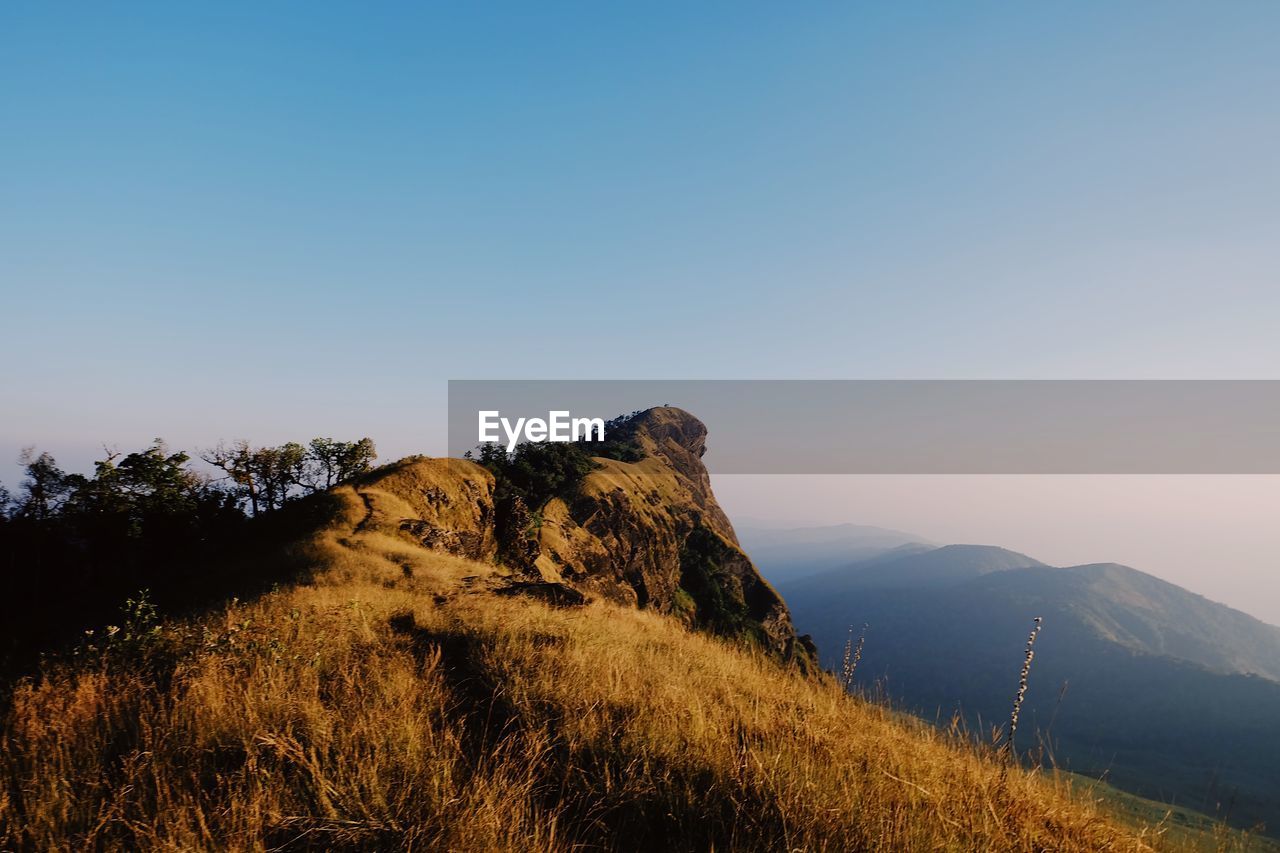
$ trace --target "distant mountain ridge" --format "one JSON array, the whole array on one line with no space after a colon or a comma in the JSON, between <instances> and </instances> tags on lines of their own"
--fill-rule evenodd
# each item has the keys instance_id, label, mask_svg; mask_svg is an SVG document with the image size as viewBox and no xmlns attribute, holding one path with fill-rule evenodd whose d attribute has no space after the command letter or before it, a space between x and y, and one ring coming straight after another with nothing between
<instances>
[{"instance_id":1,"label":"distant mountain ridge","mask_svg":"<svg viewBox=\"0 0 1280 853\"><path fill-rule=\"evenodd\" d=\"M1001 587L1007 594L1038 598L1047 606L1073 602L1073 615L1089 625L1102 638L1145 654L1167 656L1192 662L1218 672L1260 675L1280 682L1280 628L1141 571L1114 562L1061 568L1037 567L986 580L992 591Z\"/></svg>"},{"instance_id":2,"label":"distant mountain ridge","mask_svg":"<svg viewBox=\"0 0 1280 853\"><path fill-rule=\"evenodd\" d=\"M1280 831L1280 628L1133 568L1111 563L1055 568L1028 556L994 546L953 545L905 554L886 552L832 569L778 582L798 630L812 633L826 666L837 666L851 625L869 625L858 682L875 683L897 701L929 718L959 711L977 732L1007 717L1026 636L1034 617L1044 618L1024 711L1025 750L1046 736L1059 765L1096 777L1105 773L1113 783L1143 795L1177 803L1246 824L1261 820Z\"/></svg>"},{"instance_id":3,"label":"distant mountain ridge","mask_svg":"<svg viewBox=\"0 0 1280 853\"><path fill-rule=\"evenodd\" d=\"M894 551L908 553L932 549L937 545L911 533L868 525L846 524L797 528L777 528L738 522L735 526L742 546L770 582L778 582L845 566L855 561L877 558Z\"/></svg>"},{"instance_id":4,"label":"distant mountain ridge","mask_svg":"<svg viewBox=\"0 0 1280 853\"><path fill-rule=\"evenodd\" d=\"M1032 567L1047 567L1047 565L1024 554L993 546L955 544L927 550L903 553L896 550L857 564L858 570L839 572L839 581L864 587L871 586L885 587L910 586L921 584L940 585L952 585L993 573ZM824 573L811 581L822 583L837 581L830 573Z\"/></svg>"},{"instance_id":5,"label":"distant mountain ridge","mask_svg":"<svg viewBox=\"0 0 1280 853\"><path fill-rule=\"evenodd\" d=\"M1074 615L1105 639L1141 653L1179 658L1221 673L1257 674L1280 682L1280 628L1131 567L1111 562L1057 568L1024 554L996 546L959 544L927 549L901 547L837 568L786 581L788 593L804 597L809 590L821 590L822 596L862 589L912 589L953 586L986 580L984 588L993 596L1015 595L1027 603L1038 603L1043 607L1057 607L1069 602Z\"/></svg>"}]
</instances>

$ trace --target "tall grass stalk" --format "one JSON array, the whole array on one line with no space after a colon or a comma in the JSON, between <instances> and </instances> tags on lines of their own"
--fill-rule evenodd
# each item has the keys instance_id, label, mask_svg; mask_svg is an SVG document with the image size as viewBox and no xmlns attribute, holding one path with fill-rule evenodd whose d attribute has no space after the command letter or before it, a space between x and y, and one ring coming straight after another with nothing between
<instances>
[{"instance_id":1,"label":"tall grass stalk","mask_svg":"<svg viewBox=\"0 0 1280 853\"><path fill-rule=\"evenodd\" d=\"M1021 671L1018 689L1012 705L1006 747L1011 760L1016 757L1016 734L1021 710L1028 687L1029 675L1034 657L1034 646L1042 627L1042 617L1037 616L1034 620L1034 625L1027 640L1023 665Z\"/></svg>"},{"instance_id":2,"label":"tall grass stalk","mask_svg":"<svg viewBox=\"0 0 1280 853\"><path fill-rule=\"evenodd\" d=\"M865 642L868 626L865 622L855 648L854 643L854 627L850 625L842 661L841 676L841 683L846 691L851 687L861 658Z\"/></svg>"}]
</instances>

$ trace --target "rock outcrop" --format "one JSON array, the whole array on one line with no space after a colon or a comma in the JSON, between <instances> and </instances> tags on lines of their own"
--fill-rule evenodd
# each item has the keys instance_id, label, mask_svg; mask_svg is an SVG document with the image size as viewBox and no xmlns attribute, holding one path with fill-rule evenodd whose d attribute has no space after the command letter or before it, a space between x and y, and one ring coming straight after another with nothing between
<instances>
[{"instance_id":1,"label":"rock outcrop","mask_svg":"<svg viewBox=\"0 0 1280 853\"><path fill-rule=\"evenodd\" d=\"M353 484L364 505L365 516L356 529L395 530L427 548L483 562L493 561L497 553L494 498L495 483L492 474L480 465L465 460L420 457L411 457L372 472Z\"/></svg>"},{"instance_id":2,"label":"rock outcrop","mask_svg":"<svg viewBox=\"0 0 1280 853\"><path fill-rule=\"evenodd\" d=\"M527 536L519 545L528 554L516 583L538 582L676 616L693 627L753 642L777 656L810 664L815 658L809 638L797 638L785 604L740 548L731 523L716 501L703 462L707 429L697 418L677 408L662 407L640 412L616 428L609 438L627 442L638 459L628 462L599 457L571 495L552 498L534 512ZM467 461L416 458L385 469L358 486L378 526L394 528L424 545L474 559L494 560L501 551L497 531L502 527L494 501L494 477L484 468Z\"/></svg>"}]
</instances>

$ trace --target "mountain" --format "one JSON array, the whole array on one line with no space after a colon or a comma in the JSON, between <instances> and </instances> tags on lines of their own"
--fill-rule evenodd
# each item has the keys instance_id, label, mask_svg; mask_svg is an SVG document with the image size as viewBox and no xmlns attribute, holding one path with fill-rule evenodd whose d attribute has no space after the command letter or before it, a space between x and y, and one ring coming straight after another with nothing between
<instances>
[{"instance_id":1,"label":"mountain","mask_svg":"<svg viewBox=\"0 0 1280 853\"><path fill-rule=\"evenodd\" d=\"M1098 637L1146 655L1165 656L1194 663L1223 674L1257 674L1280 682L1280 629L1237 610L1212 601L1146 573L1118 564L1110 563L1012 573L988 580L977 588L1060 609L1070 603L1070 615Z\"/></svg>"},{"instance_id":2,"label":"mountain","mask_svg":"<svg viewBox=\"0 0 1280 853\"><path fill-rule=\"evenodd\" d=\"M969 545L949 545L943 547L904 553L898 550L859 562L838 572L829 572L807 579L807 583L830 585L826 588L942 586L957 584L993 573L1028 567L1045 567L1043 563L1020 553L993 546Z\"/></svg>"},{"instance_id":3,"label":"mountain","mask_svg":"<svg viewBox=\"0 0 1280 853\"><path fill-rule=\"evenodd\" d=\"M1148 819L1108 810L1066 778L1010 767L995 755L873 702L846 694L831 676L814 671L779 599L754 571L714 500L699 460L706 430L686 412L656 409L633 420L617 452L584 465L572 448L537 449L491 465L414 457L293 503L276 542L259 536L244 559L261 575L287 578L268 591L165 620L137 601L115 627L88 636L74 655L13 686L4 698L0 747L0 849L543 850L1100 850L1196 849L1204 834L1188 842L1166 840Z\"/></svg>"},{"instance_id":4,"label":"mountain","mask_svg":"<svg viewBox=\"0 0 1280 853\"><path fill-rule=\"evenodd\" d=\"M812 659L815 651L795 634L785 604L740 548L733 527L715 499L701 456L705 452L706 428L699 420L677 408L661 407L641 412L610 430L614 441L624 443L634 462L598 456L572 486L549 493L523 491L479 465L461 460L412 460L375 475L361 484L360 494L368 509L367 527L394 526L427 547L486 561L500 558L520 572L523 588L558 597L594 597L675 616L690 626L733 637L748 636L778 657L803 663ZM555 445L526 445L523 451L536 458L517 461L512 467L564 464ZM503 500L504 485L519 493Z\"/></svg>"},{"instance_id":5,"label":"mountain","mask_svg":"<svg viewBox=\"0 0 1280 853\"><path fill-rule=\"evenodd\" d=\"M1245 826L1261 820L1280 830L1280 629L1131 568L1110 564L1055 568L1003 549L950 546L919 555L851 566L781 585L799 629L813 633L827 666L837 666L850 626L869 625L857 681L930 718L960 715L979 733L1008 719L1022 661L1022 650L1034 617L1043 617L1019 735L1024 750L1045 739L1058 766L1097 777L1139 794L1224 816Z\"/></svg>"},{"instance_id":6,"label":"mountain","mask_svg":"<svg viewBox=\"0 0 1280 853\"><path fill-rule=\"evenodd\" d=\"M817 573L892 552L910 553L935 547L914 534L877 527L851 524L796 528L772 528L762 524L741 524L737 525L742 546L769 580L776 583Z\"/></svg>"}]
</instances>

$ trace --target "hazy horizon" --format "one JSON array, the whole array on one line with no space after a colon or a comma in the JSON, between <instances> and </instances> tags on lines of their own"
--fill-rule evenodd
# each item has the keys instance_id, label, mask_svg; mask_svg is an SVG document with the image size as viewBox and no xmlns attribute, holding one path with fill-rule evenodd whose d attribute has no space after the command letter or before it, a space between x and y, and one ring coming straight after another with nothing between
<instances>
[{"instance_id":1,"label":"hazy horizon","mask_svg":"<svg viewBox=\"0 0 1280 853\"><path fill-rule=\"evenodd\" d=\"M1274 523L1275 507L1280 506L1280 476L1139 475L1010 475L784 476L720 475L712 478L717 497L731 519L767 520L783 527L809 527L853 523L901 531L938 544L994 544L1058 566L1116 562L1142 571L1280 627L1280 580L1274 570L1280 550L1280 530Z\"/></svg>"}]
</instances>

